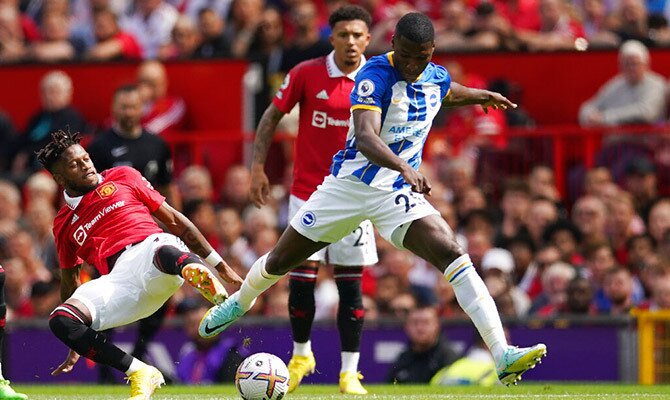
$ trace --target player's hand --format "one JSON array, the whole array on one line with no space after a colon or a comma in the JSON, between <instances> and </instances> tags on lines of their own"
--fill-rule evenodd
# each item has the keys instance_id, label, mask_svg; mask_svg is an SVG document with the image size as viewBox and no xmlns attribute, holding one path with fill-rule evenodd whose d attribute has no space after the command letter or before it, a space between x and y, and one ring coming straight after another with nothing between
<instances>
[{"instance_id":1,"label":"player's hand","mask_svg":"<svg viewBox=\"0 0 670 400\"><path fill-rule=\"evenodd\" d=\"M56 376L62 373L69 373L81 356L72 350L70 350L66 359L66 360L53 371L52 371L51 375Z\"/></svg>"},{"instance_id":2,"label":"player's hand","mask_svg":"<svg viewBox=\"0 0 670 400\"><path fill-rule=\"evenodd\" d=\"M512 102L504 96L499 93L495 92L489 92L489 98L486 102L481 105L485 112L488 113L488 108L495 109L500 109L504 110L517 107L517 104Z\"/></svg>"},{"instance_id":3,"label":"player's hand","mask_svg":"<svg viewBox=\"0 0 670 400\"><path fill-rule=\"evenodd\" d=\"M407 184L411 186L412 191L419 193L426 194L430 195L430 192L432 188L429 179L420 172L414 169L407 164L407 165L403 167L401 171L401 175Z\"/></svg>"},{"instance_id":4,"label":"player's hand","mask_svg":"<svg viewBox=\"0 0 670 400\"><path fill-rule=\"evenodd\" d=\"M584 125L589 126L595 126L602 125L603 123L603 116L601 112L595 109L588 114L584 123Z\"/></svg>"},{"instance_id":5,"label":"player's hand","mask_svg":"<svg viewBox=\"0 0 670 400\"><path fill-rule=\"evenodd\" d=\"M224 261L216 265L216 269L220 276L225 282L234 284L239 286L243 283L243 279Z\"/></svg>"},{"instance_id":6,"label":"player's hand","mask_svg":"<svg viewBox=\"0 0 670 400\"><path fill-rule=\"evenodd\" d=\"M264 166L260 165L253 165L251 171L251 181L250 198L254 205L258 208L266 204L270 189L269 181L267 176L264 171Z\"/></svg>"}]
</instances>

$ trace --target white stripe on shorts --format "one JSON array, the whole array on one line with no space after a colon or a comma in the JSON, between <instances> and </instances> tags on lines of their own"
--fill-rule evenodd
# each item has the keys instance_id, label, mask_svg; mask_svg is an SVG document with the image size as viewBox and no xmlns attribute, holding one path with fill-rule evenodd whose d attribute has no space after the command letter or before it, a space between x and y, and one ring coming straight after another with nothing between
<instances>
[{"instance_id":1,"label":"white stripe on shorts","mask_svg":"<svg viewBox=\"0 0 670 400\"><path fill-rule=\"evenodd\" d=\"M83 320L78 316L70 310L65 307L59 306L52 312L52 314L59 310L64 311L76 318L79 321L83 324L85 324Z\"/></svg>"},{"instance_id":2,"label":"white stripe on shorts","mask_svg":"<svg viewBox=\"0 0 670 400\"><path fill-rule=\"evenodd\" d=\"M362 274L358 274L352 273L354 274L336 274L333 276L337 279L338 278L347 278L362 277Z\"/></svg>"},{"instance_id":3,"label":"white stripe on shorts","mask_svg":"<svg viewBox=\"0 0 670 400\"><path fill-rule=\"evenodd\" d=\"M289 276L294 276L308 278L316 278L317 276L316 274L312 274L295 272L291 272L290 271Z\"/></svg>"}]
</instances>

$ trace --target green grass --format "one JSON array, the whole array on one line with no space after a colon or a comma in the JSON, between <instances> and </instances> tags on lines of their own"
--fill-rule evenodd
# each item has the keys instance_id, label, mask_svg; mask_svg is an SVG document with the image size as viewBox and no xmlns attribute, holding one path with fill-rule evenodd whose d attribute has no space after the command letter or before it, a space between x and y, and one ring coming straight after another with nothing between
<instances>
[{"instance_id":1,"label":"green grass","mask_svg":"<svg viewBox=\"0 0 670 400\"><path fill-rule=\"evenodd\" d=\"M490 388L468 387L395 386L391 385L366 385L371 395L365 396L346 396L338 394L336 386L308 385L301 387L293 394L286 396L286 400L297 399L375 399L401 400L426 399L505 399L515 400L520 399L537 400L544 399L633 400L670 399L670 386L648 386L613 384L585 384L579 385L546 383L548 384L529 384L512 387L494 387ZM110 400L127 399L130 389L126 386L89 386L64 384L59 386L15 385L17 390L27 394L31 400ZM231 385L216 386L168 386L161 389L153 396L153 400L204 400L239 399L235 387Z\"/></svg>"}]
</instances>

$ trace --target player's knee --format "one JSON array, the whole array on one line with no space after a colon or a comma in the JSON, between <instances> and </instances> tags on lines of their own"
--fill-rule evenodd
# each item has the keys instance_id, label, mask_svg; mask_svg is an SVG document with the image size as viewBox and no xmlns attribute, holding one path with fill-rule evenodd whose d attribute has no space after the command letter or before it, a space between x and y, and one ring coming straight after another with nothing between
<instances>
[{"instance_id":1,"label":"player's knee","mask_svg":"<svg viewBox=\"0 0 670 400\"><path fill-rule=\"evenodd\" d=\"M157 249L154 255L154 265L162 272L172 275L180 275L184 266L193 263L197 263L205 265L205 262L202 258L195 254L190 252L185 252L171 245L164 245Z\"/></svg>"},{"instance_id":2,"label":"player's knee","mask_svg":"<svg viewBox=\"0 0 670 400\"><path fill-rule=\"evenodd\" d=\"M55 308L49 318L49 325L53 333L61 332L68 329L71 327L80 325L83 326L90 326L92 322L86 313L82 312L80 309L73 305L68 303L64 303Z\"/></svg>"},{"instance_id":3,"label":"player's knee","mask_svg":"<svg viewBox=\"0 0 670 400\"><path fill-rule=\"evenodd\" d=\"M283 254L277 251L273 251L269 253L266 260L265 269L269 274L276 275L283 275L297 266L299 262L290 259Z\"/></svg>"},{"instance_id":4,"label":"player's knee","mask_svg":"<svg viewBox=\"0 0 670 400\"><path fill-rule=\"evenodd\" d=\"M49 318L49 325L50 329L55 336L68 345L74 332L86 328L86 325L81 318L71 313L70 309L59 305L52 313Z\"/></svg>"}]
</instances>

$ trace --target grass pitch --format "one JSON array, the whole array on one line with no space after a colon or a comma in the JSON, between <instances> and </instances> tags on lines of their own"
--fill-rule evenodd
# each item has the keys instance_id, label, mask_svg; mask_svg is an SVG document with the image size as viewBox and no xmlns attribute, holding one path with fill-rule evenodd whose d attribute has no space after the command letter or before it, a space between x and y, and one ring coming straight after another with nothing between
<instances>
[{"instance_id":1,"label":"grass pitch","mask_svg":"<svg viewBox=\"0 0 670 400\"><path fill-rule=\"evenodd\" d=\"M370 394L366 396L345 396L338 393L337 386L313 385L305 385L284 398L288 400L297 399L335 399L339 400L356 399L384 400L459 399L471 400L480 399L539 400L543 399L634 400L670 399L670 386L648 386L613 384L586 384L582 385L549 383L545 384L532 383L509 388L500 386L488 388L472 387L443 387L392 385L365 385ZM129 395L129 386L88 386L63 384L58 386L22 385L15 385L16 390L28 394L31 400L112 400L127 399ZM234 386L230 385L218 385L216 386L168 386L161 389L151 398L155 400L203 400L240 399Z\"/></svg>"}]
</instances>

